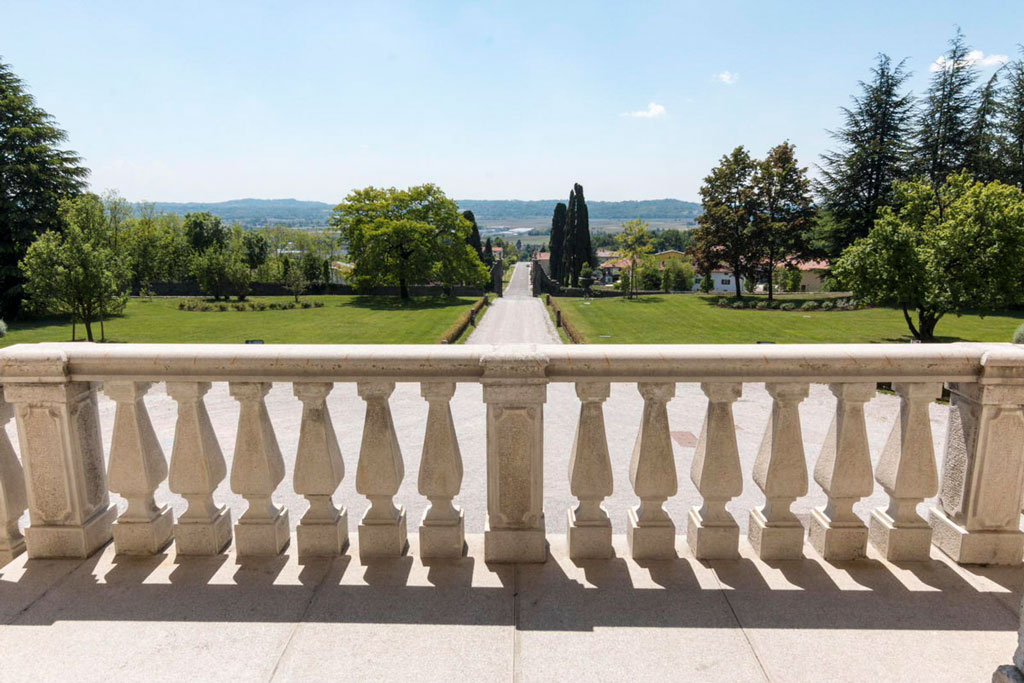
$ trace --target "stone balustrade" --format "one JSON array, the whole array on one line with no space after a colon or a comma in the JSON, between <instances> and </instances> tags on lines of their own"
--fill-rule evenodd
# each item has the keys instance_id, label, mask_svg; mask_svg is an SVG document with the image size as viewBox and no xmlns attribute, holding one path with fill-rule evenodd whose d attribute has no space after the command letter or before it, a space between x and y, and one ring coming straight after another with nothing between
<instances>
[{"instance_id":1,"label":"stone balustrade","mask_svg":"<svg viewBox=\"0 0 1024 683\"><path fill-rule=\"evenodd\" d=\"M602 503L615 487L602 407L614 382L632 384L643 407L628 471L637 504L625 519L629 551L637 560L675 557L677 526L663 505L678 492L678 477L667 408L679 383L699 383L708 403L689 473L698 493L685 524L685 539L697 559L735 559L741 542L738 523L726 506L744 489L732 408L749 383L764 383L773 403L751 476L765 503L747 512L749 544L762 559L800 558L806 539L827 561L863 558L869 543L890 560L924 560L933 544L959 563L1019 564L1024 550L1020 521L1024 469L1024 349L1005 344L714 346L330 346L100 345L78 344L15 345L0 352L0 421L16 420L21 461L0 429L0 564L25 549L33 558L86 557L113 539L118 554L156 554L173 542L179 555L216 555L233 542L238 556L281 554L291 541L289 515L302 513L294 533L299 558L342 555L349 542L348 512L334 501L346 470L325 399L337 383L353 383L366 408L355 471L355 491L366 498L358 526L359 551L364 560L407 552L407 519L398 493L406 470L389 401L397 381L417 383L428 407L416 490L430 502L418 529L423 557L458 557L464 552L465 514L457 506L464 466L450 402L460 382L482 385L487 437L485 454L487 477L485 557L490 562L542 562L546 557L543 419L548 383L573 383L581 407L567 475L574 500L565 501L570 556L577 560L612 557L611 521ZM290 383L302 410L291 486L310 503L307 510L285 510L274 495L289 478L264 398L273 383ZM899 398L899 414L873 472L864 411L879 382L889 382ZM837 401L830 428L817 453L805 453L799 411L812 383L827 384ZM239 406L236 443L229 472L203 399L214 382L225 382ZM162 381L178 409L169 463L146 411L146 391ZM942 469L936 465L928 407L946 385L951 399ZM812 512L806 532L790 505L808 493L812 478L828 502ZM102 443L97 397L100 390L116 404L109 458ZM164 480L188 505L178 518L153 498ZM890 501L862 520L853 505L873 493L876 482ZM247 504L235 521L216 493L224 480ZM939 495L926 520L917 513L918 504ZM128 501L121 515L110 503L109 490ZM27 509L29 524L22 531L18 521Z\"/></svg>"}]
</instances>

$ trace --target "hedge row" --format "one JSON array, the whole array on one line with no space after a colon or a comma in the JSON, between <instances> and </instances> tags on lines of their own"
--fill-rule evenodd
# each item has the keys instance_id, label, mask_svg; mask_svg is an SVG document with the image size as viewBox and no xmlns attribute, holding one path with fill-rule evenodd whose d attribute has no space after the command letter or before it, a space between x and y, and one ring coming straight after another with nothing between
<instances>
[{"instance_id":1,"label":"hedge row","mask_svg":"<svg viewBox=\"0 0 1024 683\"><path fill-rule=\"evenodd\" d=\"M285 302L270 302L254 301L230 303L226 302L207 302L194 299L187 299L178 302L178 310L205 312L226 312L231 310L240 312L249 311L282 310L318 308L324 307L323 301L308 301L304 300L297 303L293 301Z\"/></svg>"},{"instance_id":2,"label":"hedge row","mask_svg":"<svg viewBox=\"0 0 1024 683\"><path fill-rule=\"evenodd\" d=\"M454 344L461 336L469 325L471 320L475 321L475 317L488 303L488 298L484 296L479 299L466 311L460 315L457 319L440 338L439 343L446 344Z\"/></svg>"},{"instance_id":3,"label":"hedge row","mask_svg":"<svg viewBox=\"0 0 1024 683\"><path fill-rule=\"evenodd\" d=\"M558 306L554 299L550 295L546 295L546 302L551 308L564 331L572 343L577 344L583 344L585 342L582 336L566 318L563 311Z\"/></svg>"}]
</instances>

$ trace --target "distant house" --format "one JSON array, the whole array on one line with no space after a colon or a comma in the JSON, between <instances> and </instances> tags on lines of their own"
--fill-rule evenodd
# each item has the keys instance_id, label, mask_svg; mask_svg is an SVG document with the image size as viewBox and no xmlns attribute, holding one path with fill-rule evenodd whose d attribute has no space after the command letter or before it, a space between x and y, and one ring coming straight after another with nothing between
<instances>
[{"instance_id":1,"label":"distant house","mask_svg":"<svg viewBox=\"0 0 1024 683\"><path fill-rule=\"evenodd\" d=\"M801 272L801 277L800 292L819 292L823 290L824 278L827 274L830 267L829 262L822 260L800 261L793 265Z\"/></svg>"},{"instance_id":2,"label":"distant house","mask_svg":"<svg viewBox=\"0 0 1024 683\"><path fill-rule=\"evenodd\" d=\"M497 246L492 246L492 251L493 257L497 260L503 258L503 247Z\"/></svg>"},{"instance_id":3,"label":"distant house","mask_svg":"<svg viewBox=\"0 0 1024 683\"><path fill-rule=\"evenodd\" d=\"M716 269L711 272L712 284L710 291L714 292L735 291L735 285L736 279L734 274L729 271L722 269ZM698 274L694 277L693 291L701 291L702 276Z\"/></svg>"},{"instance_id":4,"label":"distant house","mask_svg":"<svg viewBox=\"0 0 1024 683\"><path fill-rule=\"evenodd\" d=\"M600 275L597 277L598 281L607 284L611 284L620 277L622 271L630 269L630 261L626 258L614 258L601 264L597 270ZM657 264L659 271L664 269L667 263L674 260L682 262L689 260L685 253L677 250L667 250L648 257L644 260L652 260Z\"/></svg>"}]
</instances>

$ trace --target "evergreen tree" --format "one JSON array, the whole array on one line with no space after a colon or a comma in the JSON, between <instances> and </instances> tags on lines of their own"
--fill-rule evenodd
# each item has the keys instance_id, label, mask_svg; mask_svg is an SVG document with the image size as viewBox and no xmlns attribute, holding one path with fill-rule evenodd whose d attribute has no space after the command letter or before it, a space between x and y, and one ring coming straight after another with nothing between
<instances>
[{"instance_id":1,"label":"evergreen tree","mask_svg":"<svg viewBox=\"0 0 1024 683\"><path fill-rule=\"evenodd\" d=\"M1000 125L1001 133L1000 137L1001 157L1003 164L1003 179L1008 183L1024 190L1024 47L1021 47L1021 57L1006 67L1006 85L1000 99L1001 118Z\"/></svg>"},{"instance_id":2,"label":"evergreen tree","mask_svg":"<svg viewBox=\"0 0 1024 683\"><path fill-rule=\"evenodd\" d=\"M483 261L483 252L481 238L477 222L472 211L467 210L463 213L463 217L472 225L470 235L466 238L466 243L470 245L476 253L479 258Z\"/></svg>"},{"instance_id":3,"label":"evergreen tree","mask_svg":"<svg viewBox=\"0 0 1024 683\"><path fill-rule=\"evenodd\" d=\"M822 223L823 229L817 236L825 253L833 258L856 239L867 235L873 224L879 207L890 204L893 194L893 181L906 178L908 150L912 133L914 101L910 94L901 91L910 74L904 68L904 62L894 65L888 55L880 54L872 71L873 77L869 83L860 82L861 95L853 97L853 107L842 109L844 121L842 128L830 133L840 148L822 155L821 174L816 190L832 220Z\"/></svg>"},{"instance_id":4,"label":"evergreen tree","mask_svg":"<svg viewBox=\"0 0 1024 683\"><path fill-rule=\"evenodd\" d=\"M485 264L489 267L493 265L494 261L493 248L492 241L490 237L488 237L485 243L484 250L484 255L483 260Z\"/></svg>"},{"instance_id":5,"label":"evergreen tree","mask_svg":"<svg viewBox=\"0 0 1024 683\"><path fill-rule=\"evenodd\" d=\"M583 264L589 263L592 267L596 266L596 260L592 252L588 210L583 192L583 188L579 183L575 183L570 193L569 201L566 213L566 223L562 258L563 266L563 284L569 284L574 287L578 286L578 281Z\"/></svg>"},{"instance_id":6,"label":"evergreen tree","mask_svg":"<svg viewBox=\"0 0 1024 683\"><path fill-rule=\"evenodd\" d=\"M551 279L557 282L562 282L563 276L563 266L562 261L565 231L567 216L567 205L559 201L555 206L552 219L549 241L549 250L550 254L549 265Z\"/></svg>"},{"instance_id":7,"label":"evergreen tree","mask_svg":"<svg viewBox=\"0 0 1024 683\"><path fill-rule=\"evenodd\" d=\"M23 295L23 277L18 265L37 236L48 229L59 229L58 208L62 200L76 196L83 191L88 173L77 154L59 147L66 139L66 133L56 126L51 116L38 106L21 81L6 63L0 62L0 315L9 319L18 313Z\"/></svg>"},{"instance_id":8,"label":"evergreen tree","mask_svg":"<svg viewBox=\"0 0 1024 683\"><path fill-rule=\"evenodd\" d=\"M950 50L936 62L934 74L924 100L924 106L918 122L916 160L918 172L928 178L934 189L943 184L947 176L966 168L971 147L973 126L979 97L975 89L977 70L969 56L970 50L959 28L950 43Z\"/></svg>"},{"instance_id":9,"label":"evergreen tree","mask_svg":"<svg viewBox=\"0 0 1024 683\"><path fill-rule=\"evenodd\" d=\"M976 180L987 183L1002 178L1003 166L1000 156L1000 109L998 95L998 71L978 90L978 104L974 116L971 130L970 143L966 160L966 169Z\"/></svg>"}]
</instances>

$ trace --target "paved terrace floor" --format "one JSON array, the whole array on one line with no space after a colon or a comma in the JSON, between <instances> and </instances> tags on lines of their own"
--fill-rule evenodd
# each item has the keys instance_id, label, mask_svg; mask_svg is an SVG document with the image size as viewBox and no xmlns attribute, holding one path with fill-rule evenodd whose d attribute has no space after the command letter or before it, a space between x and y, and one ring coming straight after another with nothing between
<instances>
[{"instance_id":1,"label":"paved terrace floor","mask_svg":"<svg viewBox=\"0 0 1024 683\"><path fill-rule=\"evenodd\" d=\"M423 566L412 533L409 557L362 567L355 550L333 563L298 567L292 552L279 559L238 565L234 556L177 562L173 554L146 560L113 558L113 548L85 562L15 560L0 575L0 680L57 679L294 680L329 677L343 680L411 676L419 680L849 680L984 681L1013 655L1024 570L957 567L938 556L930 564L894 566L876 559L841 565L824 564L808 546L805 561L766 564L753 557L742 538L742 561L704 564L691 558L683 536L688 508L700 500L688 472L707 401L697 385L681 384L668 408L679 475L679 493L665 505L679 528L680 560L639 564L625 559L575 566L564 551L565 510L573 501L566 472L579 406L571 384L551 384L545 409L545 507L553 560L542 566L486 566L481 559L485 507L484 410L479 385L460 385L452 404L466 471L458 503L465 511L470 555L461 561ZM627 507L637 504L628 482L628 462L643 406L634 385L616 384L604 408L616 490L605 502L617 534L624 534ZM469 342L527 341L557 343L541 303L525 295L526 265L519 265L505 296L489 311ZM407 472L396 501L407 508L410 532L415 531L427 503L415 490L427 408L416 384L399 384L390 400ZM745 484L743 494L729 506L745 531L748 510L764 501L749 475L771 406L763 385L747 385L734 409ZM353 489L364 407L351 384L340 384L327 399L348 471L335 499L349 508L351 535L367 504ZM307 506L290 488L301 407L288 385L277 384L266 398L289 474L275 499L289 507L293 526ZM807 461L812 468L836 403L827 387L815 385L800 409ZM228 464L234 447L238 408L224 384L215 384L206 400ZM896 396L878 394L866 407L870 446L876 462L899 407ZM160 384L146 398L164 452L170 454L176 408ZM943 452L946 406L931 404L936 454ZM793 506L801 519L826 500L812 480L809 494ZM216 496L238 519L246 504L223 483ZM100 398L105 443L109 445L114 403ZM874 495L854 508L863 517L887 500L878 486ZM163 486L156 497L181 512L185 506ZM627 558L623 537L617 537L619 558ZM17 447L13 422L7 430Z\"/></svg>"}]
</instances>

